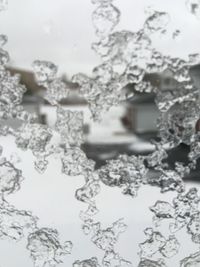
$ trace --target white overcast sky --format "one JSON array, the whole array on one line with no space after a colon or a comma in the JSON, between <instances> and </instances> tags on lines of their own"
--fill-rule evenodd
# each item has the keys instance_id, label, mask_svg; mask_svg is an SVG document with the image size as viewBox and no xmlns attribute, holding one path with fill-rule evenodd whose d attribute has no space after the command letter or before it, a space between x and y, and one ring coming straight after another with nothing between
<instances>
[{"instance_id":1,"label":"white overcast sky","mask_svg":"<svg viewBox=\"0 0 200 267\"><path fill-rule=\"evenodd\" d=\"M91 43L95 38L91 20L91 14L94 7L89 0L9 0L9 6L8 11L0 13L0 32L8 35L9 41L7 48L10 54L12 65L22 68L31 68L31 64L33 60L38 59L50 60L59 65L61 72L70 76L79 71L90 73L95 64L98 64L98 58L90 48ZM138 30L144 22L144 8L153 4L154 8L159 10L168 11L171 17L171 30L181 29L181 34L175 43L169 38L162 38L155 44L166 53L184 57L189 53L199 52L200 48L200 20L188 12L185 5L185 0L116 0L115 4L121 11L121 21L117 29Z\"/></svg>"}]
</instances>

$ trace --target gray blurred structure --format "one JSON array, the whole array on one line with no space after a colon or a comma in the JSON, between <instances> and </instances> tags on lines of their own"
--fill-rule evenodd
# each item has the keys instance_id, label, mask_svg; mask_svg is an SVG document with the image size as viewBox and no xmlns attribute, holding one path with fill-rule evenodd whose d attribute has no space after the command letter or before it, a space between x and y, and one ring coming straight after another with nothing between
<instances>
[{"instance_id":1,"label":"gray blurred structure","mask_svg":"<svg viewBox=\"0 0 200 267\"><path fill-rule=\"evenodd\" d=\"M84 129L86 140L82 147L88 156L96 161L98 166L105 163L103 162L108 159L114 158L120 154L126 153L130 155L135 154L147 154L153 151L154 147L151 143L152 139L157 139L157 134L156 121L159 114L156 106L154 102L155 94L151 93L140 93L134 92L134 84L127 87L127 91L133 91L134 93L134 97L128 100L127 103L122 103L122 111L113 114L108 112L107 122L101 124L101 129L94 130L95 126L90 119L85 122ZM41 97L46 90L36 84L33 73L28 71L16 69L9 69L13 74L17 73L21 74L21 83L25 85L28 89L24 97L24 106L28 111L37 113L40 123L48 124L49 120L48 116L52 116L50 111L53 107ZM69 98L63 100L61 104L70 109L78 108L84 112L88 113L87 102L83 98L79 96L77 85L70 82L64 77L62 77L70 91ZM163 74L146 74L144 80L148 81L159 90L175 90L177 83L169 71L165 71ZM178 148L173 149L173 151L169 151L169 162L172 166L175 159L187 163L187 155L190 149L185 145L181 144ZM191 75L194 81L195 86L198 88L200 84L200 64L191 69ZM104 137L100 138L98 142L90 140L91 132L99 131L101 130ZM112 123L118 122L120 126L119 130L115 129L112 132ZM112 138L107 138L108 130L108 124L110 124L110 134ZM46 107L46 113L43 111ZM134 137L131 140L130 136ZM107 141L105 144L105 138Z\"/></svg>"}]
</instances>

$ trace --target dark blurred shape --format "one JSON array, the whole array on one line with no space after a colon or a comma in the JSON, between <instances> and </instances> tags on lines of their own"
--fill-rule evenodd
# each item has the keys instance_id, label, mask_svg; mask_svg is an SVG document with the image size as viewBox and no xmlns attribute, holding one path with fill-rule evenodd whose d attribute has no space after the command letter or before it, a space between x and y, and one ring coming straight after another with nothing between
<instances>
[{"instance_id":1,"label":"dark blurred shape","mask_svg":"<svg viewBox=\"0 0 200 267\"><path fill-rule=\"evenodd\" d=\"M157 108L154 102L155 98L155 93L143 93L135 91L134 84L131 84L126 88L132 97L122 104L124 106L125 112L123 116L119 116L118 120L122 125L124 129L124 132L118 134L126 135L130 137L130 135L137 137L134 141L127 142L122 141L121 143L109 142L106 143L99 140L98 144L89 141L84 143L82 147L88 157L96 161L98 167L105 164L106 160L116 158L119 154L138 155L146 155L153 152L154 146L150 145L152 140L158 140L158 133L156 123L159 113ZM24 105L31 112L36 112L39 118L40 123L44 124L48 122L46 115L41 112L41 107L45 106L52 107L42 97L45 91L43 87L38 86L35 81L33 73L30 71L12 68L8 70L13 74L18 72L21 76L21 83L25 85L28 89L24 97ZM177 83L170 71L167 70L162 73L146 74L143 81L150 82L152 86L157 87L158 90L171 91L176 89ZM62 105L70 108L73 107L87 108L87 103L85 99L79 95L78 89L78 85L71 82L63 75L63 79L70 91L69 96L61 102ZM167 163L173 168L176 161L188 164L188 155L190 148L186 144L182 144L168 151L168 158ZM190 73L196 87L200 88L200 65L197 65L191 68ZM197 169L193 171L189 177L185 179L191 179L196 181L200 181L200 165L198 161ZM92 131L93 124L85 123L84 128L84 133L87 137ZM195 128L196 132L200 130L200 118L196 123ZM105 134L107 129L105 124ZM112 135L117 135L114 131Z\"/></svg>"}]
</instances>

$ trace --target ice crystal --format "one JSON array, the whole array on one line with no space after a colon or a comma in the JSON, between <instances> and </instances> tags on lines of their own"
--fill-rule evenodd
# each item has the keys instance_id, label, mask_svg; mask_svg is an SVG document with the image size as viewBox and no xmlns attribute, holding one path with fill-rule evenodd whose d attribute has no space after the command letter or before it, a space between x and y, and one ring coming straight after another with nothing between
<instances>
[{"instance_id":1,"label":"ice crystal","mask_svg":"<svg viewBox=\"0 0 200 267\"><path fill-rule=\"evenodd\" d=\"M198 267L200 264L200 252L196 252L198 253L192 254L189 256L183 259L180 264L180 267Z\"/></svg>"},{"instance_id":2,"label":"ice crystal","mask_svg":"<svg viewBox=\"0 0 200 267\"><path fill-rule=\"evenodd\" d=\"M181 88L180 86L176 88L172 91L173 90L167 90L159 91L156 96L156 102L157 106L161 112L166 112L172 108L175 104L180 103L178 104L184 103L184 106L187 106L187 104L183 102L189 101L194 102L198 96L198 91L194 90L184 90L184 89L181 84ZM172 109L170 112L173 111Z\"/></svg>"},{"instance_id":3,"label":"ice crystal","mask_svg":"<svg viewBox=\"0 0 200 267\"><path fill-rule=\"evenodd\" d=\"M175 236L169 236L169 238L166 242L164 246L161 248L160 252L164 257L169 258L173 257L174 256L179 252L180 244L176 238Z\"/></svg>"},{"instance_id":4,"label":"ice crystal","mask_svg":"<svg viewBox=\"0 0 200 267\"><path fill-rule=\"evenodd\" d=\"M17 116L18 110L22 112L22 109L18 109L20 104L21 104L23 95L26 91L26 90L25 86L21 85L20 82L20 76L18 75L11 76L9 72L4 69L0 71L0 92L1 90L0 97L0 118L2 119L6 119L14 117L15 119ZM7 53L1 49L0 52L0 65L3 64L3 65L7 63L9 61L9 57Z\"/></svg>"},{"instance_id":5,"label":"ice crystal","mask_svg":"<svg viewBox=\"0 0 200 267\"><path fill-rule=\"evenodd\" d=\"M145 74L145 71L137 66L135 65L128 65L128 66L125 72L126 72L127 80L129 83L138 84L141 82Z\"/></svg>"},{"instance_id":6,"label":"ice crystal","mask_svg":"<svg viewBox=\"0 0 200 267\"><path fill-rule=\"evenodd\" d=\"M148 259L142 259L139 264L138 267L167 267L164 262L165 261L160 260L156 261Z\"/></svg>"},{"instance_id":7,"label":"ice crystal","mask_svg":"<svg viewBox=\"0 0 200 267\"><path fill-rule=\"evenodd\" d=\"M37 218L33 216L31 212L29 212L22 210L18 210L14 207L4 202L0 205L0 238L7 238L15 240L19 240L20 239L24 236L25 232L31 232L36 228Z\"/></svg>"},{"instance_id":8,"label":"ice crystal","mask_svg":"<svg viewBox=\"0 0 200 267\"><path fill-rule=\"evenodd\" d=\"M179 230L186 225L187 225L188 231L192 236L192 240L193 238L194 242L198 240L198 222L199 206L200 198L198 195L197 189L196 188L192 188L187 192L183 192L178 194L178 196L174 199L172 204L169 203L164 201L157 201L154 206L150 207L150 210L155 214L154 221L156 223L164 219L173 219L173 223L170 223L170 228L171 232L175 232ZM196 233L195 231L196 228Z\"/></svg>"},{"instance_id":9,"label":"ice crystal","mask_svg":"<svg viewBox=\"0 0 200 267\"><path fill-rule=\"evenodd\" d=\"M23 124L19 129L16 135L16 142L17 146L23 150L25 150L29 149L34 153L36 154L44 151L52 136L52 132L51 131L46 125L42 125L34 123L35 124L26 123L28 124Z\"/></svg>"},{"instance_id":10,"label":"ice crystal","mask_svg":"<svg viewBox=\"0 0 200 267\"><path fill-rule=\"evenodd\" d=\"M56 78L58 79L55 79L49 83L48 83L47 87L47 91L45 97L46 100L53 105L55 105L61 101L62 100L67 98L69 93L69 89L68 89L66 84L63 82L61 78Z\"/></svg>"},{"instance_id":11,"label":"ice crystal","mask_svg":"<svg viewBox=\"0 0 200 267\"><path fill-rule=\"evenodd\" d=\"M159 167L163 166L163 162L168 156L166 151L162 145L163 144L157 143L155 143L155 148L156 148L154 152L147 156L146 159L148 166L148 167L152 168Z\"/></svg>"},{"instance_id":12,"label":"ice crystal","mask_svg":"<svg viewBox=\"0 0 200 267\"><path fill-rule=\"evenodd\" d=\"M122 66L125 64L134 62L140 65L146 58L146 61L151 58L152 54L151 47L150 48L151 42L151 41L147 35L142 31L137 32L135 33L127 31L123 31L121 32L115 32L110 35L109 34L108 40L104 41L98 43L93 45L93 47L99 55L100 54L104 58L108 58L112 63L117 65L122 64ZM101 51L105 52L103 53L103 55Z\"/></svg>"},{"instance_id":13,"label":"ice crystal","mask_svg":"<svg viewBox=\"0 0 200 267\"><path fill-rule=\"evenodd\" d=\"M167 239L159 232L155 231L154 232L152 228L147 228L145 231L145 235L147 236L147 240L139 245L141 250L140 253L141 258L151 258L154 254L159 253L163 256L169 258L170 258L177 254L179 249L180 245L175 237L176 236L169 236L169 238Z\"/></svg>"},{"instance_id":14,"label":"ice crystal","mask_svg":"<svg viewBox=\"0 0 200 267\"><path fill-rule=\"evenodd\" d=\"M93 119L98 121L101 117L101 113L108 111L111 107L118 104L126 98L124 93L122 89L127 83L126 78L124 81L116 72L115 74L109 64L103 64L93 69L93 77L91 78L85 75L80 73L73 76L72 81L79 84L80 88L79 90L81 95L87 100Z\"/></svg>"},{"instance_id":15,"label":"ice crystal","mask_svg":"<svg viewBox=\"0 0 200 267\"><path fill-rule=\"evenodd\" d=\"M62 172L66 174L66 175L70 175L74 176L82 174L94 169L94 163L93 161L88 159L85 154L79 147L77 147L69 148L71 147L67 148L63 155L61 156L62 164Z\"/></svg>"},{"instance_id":16,"label":"ice crystal","mask_svg":"<svg viewBox=\"0 0 200 267\"><path fill-rule=\"evenodd\" d=\"M146 30L149 34L157 32L162 31L165 29L168 24L170 20L169 14L165 12L161 12L155 11L145 22L144 26L145 32Z\"/></svg>"},{"instance_id":17,"label":"ice crystal","mask_svg":"<svg viewBox=\"0 0 200 267\"><path fill-rule=\"evenodd\" d=\"M121 258L119 254L114 252L115 251L107 251L104 256L102 263L103 263L103 266L107 267L111 266L122 267L133 267L132 263L131 262L126 260L122 258Z\"/></svg>"},{"instance_id":18,"label":"ice crystal","mask_svg":"<svg viewBox=\"0 0 200 267\"><path fill-rule=\"evenodd\" d=\"M139 188L144 184L155 185L161 187L161 194L172 190L177 194L172 202L158 200L150 209L154 214L153 222L159 227L162 220L168 220L170 231L174 233L184 227L195 244L200 244L200 214L199 205L200 199L196 188L192 188L186 193L183 178L195 165L200 156L199 125L199 88L195 88L190 72L191 66L200 62L199 54L190 54L187 60L165 55L155 49L153 42L153 35L167 33L170 20L169 14L163 11L151 10L141 29L135 32L127 31L114 31L120 20L120 11L113 4L113 0L91 0L96 7L91 17L97 39L92 45L92 49L100 56L100 64L94 67L91 76L80 73L73 75L72 83L77 83L80 95L84 97L92 114L92 119L97 121L102 118L102 113L119 104L127 98L126 86L130 84L135 85L133 94L138 93L155 93L155 102L160 113L158 124L161 141L155 144L155 149L152 153L145 156L135 156L121 155L115 159L108 160L105 165L96 170L94 161L87 158L86 154L81 150L81 145L84 141L83 135L84 115L82 111L68 110L60 106L62 100L68 97L69 89L66 83L57 76L58 68L53 62L36 60L32 64L37 84L46 90L45 99L52 105L56 106L56 122L53 128L35 122L36 117L25 110L22 105L22 101L26 88L20 82L20 75L12 75L7 69L10 57L4 47L7 42L7 36L0 34L0 118L3 123L0 126L0 134L4 136L10 134L14 137L17 147L23 150L31 150L35 158L35 167L40 173L44 172L48 164L48 156L53 155L58 156L62 164L62 173L72 176L84 175L85 183L75 191L75 198L87 205L87 209L80 212L83 232L90 236L92 242L100 249L104 251L102 265L108 267L128 267L133 265L122 257L114 250L120 235L127 227L122 218L104 230L101 223L94 218L99 211L96 201L96 197L100 192L101 182L108 186L122 188L123 193L135 197ZM7 160L3 158L0 162L0 238L9 238L17 241L28 233L28 249L36 267L55 266L62 261L62 256L71 252L72 245L70 241L61 244L57 230L46 228L38 229L37 220L30 212L18 210L5 201L5 197L19 189L23 173L14 166L14 159ZM158 229L146 228L146 240L140 244L140 261L138 267L167 267L163 259L154 260L154 256L165 258L170 258L178 253L180 245L175 235L165 237ZM180 162L175 162L174 169L170 169L167 163L168 154L165 148L165 144L175 147L181 143L190 145L189 162L188 166ZM146 80L146 74L158 73L162 76L169 72L169 77L174 83L174 88L163 89ZM200 256L198 252L182 260L180 267L199 266ZM200 0L187 0L186 5L189 11L198 18L200 17ZM100 267L96 257L79 261L74 262L73 267ZM10 118L22 121L19 127L14 129L7 125L5 121ZM8 0L1 0L0 5L0 11L6 9ZM177 29L170 34L175 39L181 30Z\"/></svg>"},{"instance_id":19,"label":"ice crystal","mask_svg":"<svg viewBox=\"0 0 200 267\"><path fill-rule=\"evenodd\" d=\"M94 27L95 27L96 33L99 37L104 38L111 32L118 23L120 18L120 12L116 7L109 3L102 3L101 5L96 8L92 15L92 19Z\"/></svg>"},{"instance_id":20,"label":"ice crystal","mask_svg":"<svg viewBox=\"0 0 200 267\"><path fill-rule=\"evenodd\" d=\"M73 263L73 267L100 267L100 264L99 266L98 261L96 257L92 257L92 258L80 261L78 260Z\"/></svg>"},{"instance_id":21,"label":"ice crystal","mask_svg":"<svg viewBox=\"0 0 200 267\"><path fill-rule=\"evenodd\" d=\"M51 62L47 61L43 61L38 60L34 61L32 66L34 71L36 80L39 85L44 85L48 82L50 82L56 78L57 71L58 69L56 65Z\"/></svg>"},{"instance_id":22,"label":"ice crystal","mask_svg":"<svg viewBox=\"0 0 200 267\"><path fill-rule=\"evenodd\" d=\"M99 169L99 176L102 182L107 185L112 187L116 186L122 188L123 188L123 193L128 195L135 196L137 195L137 191L144 181L147 174L147 170L143 162L143 158L134 156L121 155L116 159L107 161L107 164Z\"/></svg>"},{"instance_id":23,"label":"ice crystal","mask_svg":"<svg viewBox=\"0 0 200 267\"><path fill-rule=\"evenodd\" d=\"M71 145L80 145L83 141L83 112L79 111L75 111L67 110L61 107L57 107L57 118L55 127L56 129L60 134L63 141L63 143Z\"/></svg>"},{"instance_id":24,"label":"ice crystal","mask_svg":"<svg viewBox=\"0 0 200 267\"><path fill-rule=\"evenodd\" d=\"M100 72L101 76L100 75L89 78L82 74L75 75L73 81L78 83L81 88L80 90L89 103L92 114L94 119L98 119L97 114L105 110L107 104L107 110L112 106L121 102L124 98L120 93L126 85L132 83L137 84L136 89L135 90L149 92L157 90L151 86L150 83L141 83L146 70L149 72L161 71L165 69L167 65L161 54L152 47L151 41L147 33L144 29L146 28L151 28L157 31L166 25L169 18L168 14L163 12L154 12L156 13L145 22L145 27L137 32L132 32L124 31L111 33L112 29L107 27L108 32L104 32L104 23L100 24L102 28L102 36L97 27L99 20L94 25L98 35L100 35L98 42L93 44L92 46L95 52L100 55L104 63L101 65L96 67L95 70L103 67L103 71ZM112 4L102 4L96 9L99 10L106 8L111 8ZM96 10L93 14L96 18ZM107 14L107 18L109 21L109 17ZM113 17L115 13L113 10ZM105 80L107 81L105 85Z\"/></svg>"},{"instance_id":25,"label":"ice crystal","mask_svg":"<svg viewBox=\"0 0 200 267\"><path fill-rule=\"evenodd\" d=\"M93 200L93 203L88 205L88 207L86 211L81 211L79 216L82 221L83 221L82 228L83 232L85 235L89 235L91 232L95 223L94 222L94 218L93 218L99 211L96 206L96 204Z\"/></svg>"},{"instance_id":26,"label":"ice crystal","mask_svg":"<svg viewBox=\"0 0 200 267\"><path fill-rule=\"evenodd\" d=\"M48 163L48 162L45 158L45 157L43 158L36 158L35 162L34 163L35 168L38 172L42 174L47 169Z\"/></svg>"},{"instance_id":27,"label":"ice crystal","mask_svg":"<svg viewBox=\"0 0 200 267\"><path fill-rule=\"evenodd\" d=\"M83 187L79 188L76 192L76 199L83 202L87 203L91 205L94 205L94 199L96 195L100 192L100 186L98 181L88 181Z\"/></svg>"},{"instance_id":28,"label":"ice crystal","mask_svg":"<svg viewBox=\"0 0 200 267\"><path fill-rule=\"evenodd\" d=\"M191 144L190 148L191 150L189 154L189 158L192 162L196 162L197 160L200 156L200 133L199 131L193 135L191 139Z\"/></svg>"},{"instance_id":29,"label":"ice crystal","mask_svg":"<svg viewBox=\"0 0 200 267\"><path fill-rule=\"evenodd\" d=\"M135 84L134 88L135 90L135 91L143 93L153 93L157 91L157 88L155 86L151 86L153 85L149 82L143 81L138 82L140 83Z\"/></svg>"},{"instance_id":30,"label":"ice crystal","mask_svg":"<svg viewBox=\"0 0 200 267\"><path fill-rule=\"evenodd\" d=\"M55 266L59 263L62 263L62 257L67 254L71 254L72 244L70 241L67 241L62 245L59 240L59 236L57 230L52 229L48 228L41 228L32 233L28 236L28 241L27 248L30 252L32 258L34 262L35 267L51 266Z\"/></svg>"},{"instance_id":31,"label":"ice crystal","mask_svg":"<svg viewBox=\"0 0 200 267\"><path fill-rule=\"evenodd\" d=\"M174 171L168 170L169 171L164 171L162 175L159 177L159 181L161 188L161 192L164 192L176 190L178 192L182 192L184 189L184 185L183 181L181 177L178 173Z\"/></svg>"},{"instance_id":32,"label":"ice crystal","mask_svg":"<svg viewBox=\"0 0 200 267\"><path fill-rule=\"evenodd\" d=\"M166 57L159 52L152 48L150 61L148 61L146 66L146 70L148 73L152 73L156 72L161 73L165 71L167 69L168 65L167 60L166 62Z\"/></svg>"},{"instance_id":33,"label":"ice crystal","mask_svg":"<svg viewBox=\"0 0 200 267\"><path fill-rule=\"evenodd\" d=\"M161 167L155 168L155 170L158 169L158 173L151 177L150 175L147 180L148 184L158 186L161 188L161 192L164 193L170 191L175 191L179 192L179 193L184 191L185 187L183 180L179 173L176 171L167 169L163 169L161 164Z\"/></svg>"},{"instance_id":34,"label":"ice crystal","mask_svg":"<svg viewBox=\"0 0 200 267\"><path fill-rule=\"evenodd\" d=\"M80 86L80 93L87 101L92 114L95 119L98 119L100 110L102 109L103 103L103 101L106 99L103 97L101 97L101 93L103 92L103 89L107 88L104 84L104 86L99 85L96 81L83 74L80 73L73 76L72 81L79 84Z\"/></svg>"},{"instance_id":35,"label":"ice crystal","mask_svg":"<svg viewBox=\"0 0 200 267\"><path fill-rule=\"evenodd\" d=\"M0 163L0 192L1 196L2 196L13 193L18 190L20 189L20 185L23 178L22 177L22 171L14 167L12 163L11 163L5 159L2 159Z\"/></svg>"},{"instance_id":36,"label":"ice crystal","mask_svg":"<svg viewBox=\"0 0 200 267\"><path fill-rule=\"evenodd\" d=\"M195 133L195 127L196 123L199 118L198 112L199 108L194 102L186 101L186 102L179 104L176 105L171 109L167 112L162 114L160 118L160 135L164 143L169 143L175 146L182 142L183 143L190 145L192 140L192 138Z\"/></svg>"},{"instance_id":37,"label":"ice crystal","mask_svg":"<svg viewBox=\"0 0 200 267\"><path fill-rule=\"evenodd\" d=\"M169 203L164 201L160 201L160 200L156 202L154 206L150 207L150 210L155 213L156 217L159 219L173 218L174 216L175 211L174 210L173 206Z\"/></svg>"},{"instance_id":38,"label":"ice crystal","mask_svg":"<svg viewBox=\"0 0 200 267\"><path fill-rule=\"evenodd\" d=\"M196 65L200 63L200 54L198 53L192 53L194 54L190 54L188 55L189 61L188 63L192 65Z\"/></svg>"},{"instance_id":39,"label":"ice crystal","mask_svg":"<svg viewBox=\"0 0 200 267\"><path fill-rule=\"evenodd\" d=\"M112 226L106 229L102 230L101 227L100 223L93 225L93 229L94 233L91 239L94 244L99 248L102 250L107 251L113 251L114 249L115 244L116 244L121 233L122 233L126 230L127 226L123 221L123 219L119 219L119 220L113 223Z\"/></svg>"},{"instance_id":40,"label":"ice crystal","mask_svg":"<svg viewBox=\"0 0 200 267\"><path fill-rule=\"evenodd\" d=\"M33 68L35 75L36 80L37 84L46 88L46 93L44 97L51 105L56 105L62 100L67 98L69 93L69 90L66 84L61 78L57 78L58 67L53 63L48 61L43 61L37 60L33 62Z\"/></svg>"},{"instance_id":41,"label":"ice crystal","mask_svg":"<svg viewBox=\"0 0 200 267\"><path fill-rule=\"evenodd\" d=\"M195 243L200 244L200 212L199 212L195 214L193 214L190 218L190 220L187 226L188 231L191 235L192 237L192 241Z\"/></svg>"},{"instance_id":42,"label":"ice crystal","mask_svg":"<svg viewBox=\"0 0 200 267\"><path fill-rule=\"evenodd\" d=\"M197 193L198 193L196 188L191 188L187 193L183 193L178 195L173 201L173 203L175 210L175 223L170 225L170 228L173 232L179 229L189 222L189 218L190 218L196 213L198 212L198 208L200 200L200 199Z\"/></svg>"},{"instance_id":43,"label":"ice crystal","mask_svg":"<svg viewBox=\"0 0 200 267\"><path fill-rule=\"evenodd\" d=\"M190 64L184 60L179 58L170 57L166 57L167 64L168 68L168 70L170 70L174 76L173 78L177 80L178 82L182 83L182 84L184 88L184 82L187 86L187 82L191 81L191 79L189 71L189 66Z\"/></svg>"}]
</instances>

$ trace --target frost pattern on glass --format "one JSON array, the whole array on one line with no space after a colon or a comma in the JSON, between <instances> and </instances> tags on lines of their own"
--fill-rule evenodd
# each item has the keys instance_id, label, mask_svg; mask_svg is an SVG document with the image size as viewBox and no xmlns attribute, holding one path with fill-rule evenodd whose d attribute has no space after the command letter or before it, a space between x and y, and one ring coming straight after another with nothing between
<instances>
[{"instance_id":1,"label":"frost pattern on glass","mask_svg":"<svg viewBox=\"0 0 200 267\"><path fill-rule=\"evenodd\" d=\"M57 77L58 68L54 63L47 61L45 61L35 60L32 65L35 75L36 80L37 84L46 88L46 93L45 98L49 103L53 105L57 105L61 100L67 98L69 91L66 84L62 81L62 79Z\"/></svg>"},{"instance_id":2,"label":"frost pattern on glass","mask_svg":"<svg viewBox=\"0 0 200 267\"><path fill-rule=\"evenodd\" d=\"M70 147L70 145L80 145L83 141L83 112L79 111L76 111L66 110L61 107L57 107L57 118L55 127L56 129L60 134L63 141L63 143L68 143Z\"/></svg>"},{"instance_id":3,"label":"frost pattern on glass","mask_svg":"<svg viewBox=\"0 0 200 267\"><path fill-rule=\"evenodd\" d=\"M182 228L186 225L188 233L192 235L192 242L199 243L199 206L200 198L198 195L196 188L192 188L187 192L179 193L176 198L173 199L173 203L169 203L164 201L157 201L154 206L150 207L150 210L154 213L155 217L153 219L154 222L159 225L163 219L170 219L169 227L171 232L174 233Z\"/></svg>"},{"instance_id":4,"label":"frost pattern on glass","mask_svg":"<svg viewBox=\"0 0 200 267\"><path fill-rule=\"evenodd\" d=\"M139 264L138 267L167 267L163 260L153 261L155 260L146 259L142 259Z\"/></svg>"},{"instance_id":5,"label":"frost pattern on glass","mask_svg":"<svg viewBox=\"0 0 200 267\"><path fill-rule=\"evenodd\" d=\"M26 211L22 210L18 210L14 207L10 205L7 202L3 202L0 206L0 238L3 239L8 238L14 240L19 240L23 237L25 233L31 232L36 228L37 222L37 217L34 217L31 212Z\"/></svg>"},{"instance_id":6,"label":"frost pattern on glass","mask_svg":"<svg viewBox=\"0 0 200 267\"><path fill-rule=\"evenodd\" d=\"M62 259L64 255L69 254L71 253L72 245L71 241L67 241L63 244L61 244L59 240L59 236L57 230L46 228L41 228L32 233L28 236L28 241L27 248L30 252L32 258L34 262L35 267L52 266L57 266L58 263L62 263Z\"/></svg>"},{"instance_id":7,"label":"frost pattern on glass","mask_svg":"<svg viewBox=\"0 0 200 267\"><path fill-rule=\"evenodd\" d=\"M78 260L73 263L73 267L83 267L87 266L92 267L100 267L100 264L99 266L98 261L96 257L92 257L92 258L80 261Z\"/></svg>"},{"instance_id":8,"label":"frost pattern on glass","mask_svg":"<svg viewBox=\"0 0 200 267\"><path fill-rule=\"evenodd\" d=\"M123 219L117 220L119 221L114 222L112 226L106 229L101 229L101 227L100 223L98 223L93 226L93 230L94 234L92 234L92 238L91 239L94 244L99 248L105 251L111 251L114 249L114 245L116 244L121 233L122 233L126 230L127 226L123 221Z\"/></svg>"},{"instance_id":9,"label":"frost pattern on glass","mask_svg":"<svg viewBox=\"0 0 200 267\"><path fill-rule=\"evenodd\" d=\"M140 247L140 254L141 258L150 258L156 254L161 254L158 256L164 256L162 257L170 258L174 256L178 253L180 245L178 241L175 236L169 236L167 240L160 232L155 231L151 228L147 228L144 232L147 237L147 240L139 245Z\"/></svg>"},{"instance_id":10,"label":"frost pattern on glass","mask_svg":"<svg viewBox=\"0 0 200 267\"><path fill-rule=\"evenodd\" d=\"M0 197L3 198L4 198L4 196L15 192L16 191L20 189L20 185L22 180L23 180L22 173L22 171L14 167L13 164L8 161L4 158L2 158L0 162Z\"/></svg>"},{"instance_id":11,"label":"frost pattern on glass","mask_svg":"<svg viewBox=\"0 0 200 267\"><path fill-rule=\"evenodd\" d=\"M114 28L118 23L120 18L120 13L118 9L110 3L101 3L95 10L93 13L92 18L93 24L96 31L97 36L100 36L101 38L105 38Z\"/></svg>"},{"instance_id":12,"label":"frost pattern on glass","mask_svg":"<svg viewBox=\"0 0 200 267\"><path fill-rule=\"evenodd\" d=\"M145 22L144 27L145 31L150 34L153 33L161 31L164 31L170 20L169 14L165 12L161 12L155 11L150 17L149 16Z\"/></svg>"},{"instance_id":13,"label":"frost pattern on glass","mask_svg":"<svg viewBox=\"0 0 200 267\"><path fill-rule=\"evenodd\" d=\"M180 267L198 267L198 266L200 263L200 252L198 252L196 253L191 255L187 257L182 260L181 261Z\"/></svg>"},{"instance_id":14,"label":"frost pattern on glass","mask_svg":"<svg viewBox=\"0 0 200 267\"><path fill-rule=\"evenodd\" d=\"M190 72L192 66L200 63L200 55L196 53L188 55L188 59L182 59L163 54L154 47L153 36L166 35L171 19L169 14L164 11L149 9L142 28L135 32L124 30L116 30L121 14L119 9L114 5L112 0L90 0L94 5L92 20L97 40L92 44L92 49L100 58L100 64L94 67L91 75L79 73L73 75L71 82L78 85L79 95L85 98L94 121L102 120L102 115L115 105L119 105L129 97L126 86L130 84L134 84L134 91L131 96L138 93L155 93L155 103L160 114L157 124L159 131L160 142L154 142L155 148L153 152L144 156L136 156L120 155L114 159L108 160L106 164L97 169L93 160L87 158L81 147L84 140L83 136L84 114L79 111L68 110L62 107L62 101L68 97L69 89L67 85L58 74L58 67L53 62L36 59L32 65L37 84L45 90L44 99L56 108L56 123L52 128L36 122L36 115L32 115L23 108L22 102L26 87L20 83L20 75L11 75L7 68L10 58L8 52L4 49L8 38L5 34L0 34L0 135L12 135L18 148L22 150L29 150L33 153L35 169L40 173L44 172L48 166L48 157L52 155L59 158L61 162L61 171L67 176L84 176L85 183L74 192L75 198L86 204L86 209L80 211L81 226L84 234L88 236L93 244L105 253L100 264L94 254L90 259L77 260L73 263L73 267L98 267L102 266L111 267L132 267L132 263L122 258L115 248L120 239L120 235L128 228L123 219L119 219L106 229L102 223L95 218L99 211L95 198L101 193L101 184L111 187L120 187L123 194L136 197L139 189L143 185L158 186L163 194L173 190L176 197L170 202L159 200L149 208L153 215L154 226L145 229L146 240L139 244L139 252L140 260L137 267L167 267L165 261L179 253L180 244L175 232L184 228L194 244L200 245L200 211L199 206L200 198L196 188L191 188L186 192L183 177L196 167L200 154L199 116L200 112L199 101L199 90L193 83ZM62 262L64 255L71 253L72 245L71 241L61 242L57 230L46 227L40 229L37 224L39 219L29 211L19 210L7 202L7 196L20 189L23 178L22 171L17 168L18 159L14 155L8 160L1 157L0 164L0 238L16 240L27 237L27 247L33 260L35 267L54 266ZM168 156L166 145L173 149L181 143L190 146L190 152L188 156L189 164L185 165L176 161L174 169L170 168L166 162ZM175 88L161 89L145 79L145 75L154 73L168 74L175 84ZM197 252L186 257L179 262L181 267L200 266L200 253ZM200 19L200 0L186 0L186 7L191 14ZM167 220L169 224L170 235L163 234L159 228L163 220ZM19 120L22 124L15 130L6 124L7 119ZM0 0L0 12L7 8L7 0ZM180 29L174 29L171 38L175 40L180 33Z\"/></svg>"},{"instance_id":15,"label":"frost pattern on glass","mask_svg":"<svg viewBox=\"0 0 200 267\"><path fill-rule=\"evenodd\" d=\"M92 160L88 159L83 151L78 147L68 147L61 157L62 165L62 172L67 175L75 176L83 174L84 174L86 175L89 171L89 173L94 171L94 168L95 164Z\"/></svg>"},{"instance_id":16,"label":"frost pattern on glass","mask_svg":"<svg viewBox=\"0 0 200 267\"><path fill-rule=\"evenodd\" d=\"M119 159L107 161L107 164L100 168L99 171L99 176L102 182L107 185L112 187L116 186L122 188L124 194L126 194L132 196L136 196L138 190L144 181L147 174L147 170L143 162L144 161L142 157L131 156L123 155L122 155L117 158Z\"/></svg>"}]
</instances>

